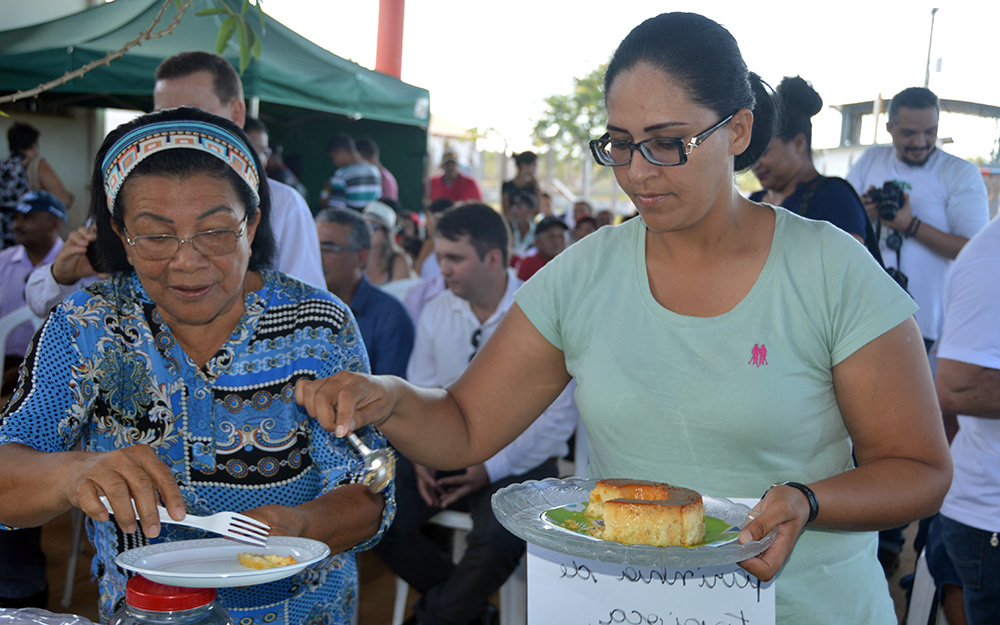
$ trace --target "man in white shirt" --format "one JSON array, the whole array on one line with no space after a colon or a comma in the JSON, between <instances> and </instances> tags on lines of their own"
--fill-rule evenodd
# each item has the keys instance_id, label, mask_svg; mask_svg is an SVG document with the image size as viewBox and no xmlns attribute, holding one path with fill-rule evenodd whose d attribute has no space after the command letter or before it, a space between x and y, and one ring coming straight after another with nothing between
<instances>
[{"instance_id":1,"label":"man in white shirt","mask_svg":"<svg viewBox=\"0 0 1000 625\"><path fill-rule=\"evenodd\" d=\"M304 238L316 233L315 221L304 198L294 187L268 177L268 184L272 200L271 227L277 247L276 269L295 277L314 286L325 286L325 279L318 285L312 281L322 277L322 260L313 257L313 251L319 252L318 247L314 250L312 243ZM256 118L246 117L244 128L263 165L270 155L269 138L266 126ZM320 263L318 277L316 270L316 262ZM310 223L306 224L303 219L308 219Z\"/></svg>"},{"instance_id":2,"label":"man in white shirt","mask_svg":"<svg viewBox=\"0 0 1000 625\"><path fill-rule=\"evenodd\" d=\"M553 477L557 474L554 459L567 454L567 442L578 420L571 385L526 431L487 462L456 472L438 474L401 458L397 471L397 518L375 550L393 570L423 595L414 607L414 617L410 622L425 625L490 622L489 597L498 590L517 566L524 551L524 543L505 530L494 517L489 503L493 493L512 483ZM459 378L514 301L512 296L521 283L508 269L510 236L503 216L484 204L466 203L446 211L439 217L435 238L437 258L448 289L431 300L421 312L407 378L416 385L445 388ZM464 557L456 564L420 531L426 520L445 507L470 511L473 523Z\"/></svg>"},{"instance_id":3,"label":"man in white shirt","mask_svg":"<svg viewBox=\"0 0 1000 625\"><path fill-rule=\"evenodd\" d=\"M945 309L944 329L938 347L936 385L943 412L947 415L958 415L958 428L951 445L954 468L953 482L938 516L931 526L929 543L939 536L962 584L967 622L972 625L1000 622L1000 466L1000 329L997 325L1000 309L1000 220L994 220L965 246L949 273L944 295Z\"/></svg>"},{"instance_id":4,"label":"man in white shirt","mask_svg":"<svg viewBox=\"0 0 1000 625\"><path fill-rule=\"evenodd\" d=\"M907 276L909 292L920 307L915 318L926 341L930 344L939 337L943 321L942 296L944 279L951 262L969 239L985 226L989 219L988 198L982 175L974 165L937 148L939 105L937 97L926 88L908 88L896 95L890 105L887 128L893 140L892 146L871 146L850 170L847 179L861 195L870 218L882 230L881 251L886 267L895 267ZM880 217L878 203L873 201L870 194L892 180L905 191L904 200L891 219ZM898 233L898 253L887 244L890 233Z\"/></svg>"},{"instance_id":5,"label":"man in white shirt","mask_svg":"<svg viewBox=\"0 0 1000 625\"><path fill-rule=\"evenodd\" d=\"M246 124L246 111L241 80L232 65L222 57L208 52L193 51L176 54L164 60L157 69L153 95L154 110L185 106L193 106L227 119L242 127ZM271 226L277 247L276 269L321 289L325 288L316 227L310 210L303 197L293 187L269 179L271 199ZM84 245L66 245L54 264L34 270L26 285L26 301L36 314L43 315L56 303L74 291L86 285L79 282L96 274L83 255L87 243L96 237L91 231L79 230Z\"/></svg>"},{"instance_id":6,"label":"man in white shirt","mask_svg":"<svg viewBox=\"0 0 1000 625\"><path fill-rule=\"evenodd\" d=\"M880 233L881 254L887 268L903 274L907 289L920 307L914 316L922 333L928 353L940 335L943 323L943 285L949 266L969 239L982 229L989 220L988 198L982 175L974 165L936 148L940 106L936 95L927 88L907 88L895 96L890 104L887 128L893 140L892 146L871 146L849 171L847 179L861 196L869 216ZM902 527L879 532L879 556L888 576L896 569L904 542ZM871 196L884 194L886 183L892 183L903 192L902 200L882 206Z\"/></svg>"}]
</instances>

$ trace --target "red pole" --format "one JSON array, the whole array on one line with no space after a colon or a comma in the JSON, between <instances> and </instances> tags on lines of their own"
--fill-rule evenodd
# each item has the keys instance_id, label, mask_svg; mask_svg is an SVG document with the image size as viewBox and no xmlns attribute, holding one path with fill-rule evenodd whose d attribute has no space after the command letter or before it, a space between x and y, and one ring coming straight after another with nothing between
<instances>
[{"instance_id":1,"label":"red pole","mask_svg":"<svg viewBox=\"0 0 1000 625\"><path fill-rule=\"evenodd\" d=\"M379 0L379 16L376 63L375 70L397 78L401 78L402 45L403 41L404 11L405 0Z\"/></svg>"}]
</instances>

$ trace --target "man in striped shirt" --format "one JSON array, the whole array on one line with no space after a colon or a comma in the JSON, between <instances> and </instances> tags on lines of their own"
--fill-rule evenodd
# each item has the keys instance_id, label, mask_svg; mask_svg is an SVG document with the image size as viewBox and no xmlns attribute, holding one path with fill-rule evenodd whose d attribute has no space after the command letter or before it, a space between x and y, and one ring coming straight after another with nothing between
<instances>
[{"instance_id":1,"label":"man in striped shirt","mask_svg":"<svg viewBox=\"0 0 1000 625\"><path fill-rule=\"evenodd\" d=\"M334 174L326 184L320 194L320 202L323 208L349 208L360 211L370 202L380 199L382 186L381 173L377 167L364 160L358 152L353 138L343 133L338 133L331 138L327 145L327 151L335 168Z\"/></svg>"}]
</instances>

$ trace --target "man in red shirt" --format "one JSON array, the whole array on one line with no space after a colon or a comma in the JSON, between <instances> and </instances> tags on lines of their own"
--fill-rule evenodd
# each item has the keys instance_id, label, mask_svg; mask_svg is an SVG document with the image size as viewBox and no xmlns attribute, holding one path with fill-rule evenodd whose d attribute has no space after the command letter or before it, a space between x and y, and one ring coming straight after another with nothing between
<instances>
[{"instance_id":1,"label":"man in red shirt","mask_svg":"<svg viewBox=\"0 0 1000 625\"><path fill-rule=\"evenodd\" d=\"M534 243L536 252L523 258L517 266L517 277L522 280L526 280L557 255L567 248L567 236L568 226L559 218L551 216L543 219L536 225Z\"/></svg>"},{"instance_id":2,"label":"man in red shirt","mask_svg":"<svg viewBox=\"0 0 1000 625\"><path fill-rule=\"evenodd\" d=\"M446 150L442 158L441 166L444 174L431 178L428 201L444 198L450 199L456 203L464 201L482 201L482 193L476 180L461 173L456 153L451 150Z\"/></svg>"}]
</instances>

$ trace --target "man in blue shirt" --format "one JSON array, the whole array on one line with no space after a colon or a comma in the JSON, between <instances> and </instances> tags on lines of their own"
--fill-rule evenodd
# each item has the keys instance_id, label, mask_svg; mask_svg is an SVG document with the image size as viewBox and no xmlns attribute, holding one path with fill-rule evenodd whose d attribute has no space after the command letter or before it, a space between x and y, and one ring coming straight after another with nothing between
<instances>
[{"instance_id":1,"label":"man in blue shirt","mask_svg":"<svg viewBox=\"0 0 1000 625\"><path fill-rule=\"evenodd\" d=\"M322 262L327 288L349 306L356 319L366 346L373 373L406 377L407 364L414 344L414 324L402 303L391 295L372 285L365 276L365 268L369 259L371 247L371 229L359 212L346 209L325 209L317 215L316 222L320 243Z\"/></svg>"}]
</instances>

